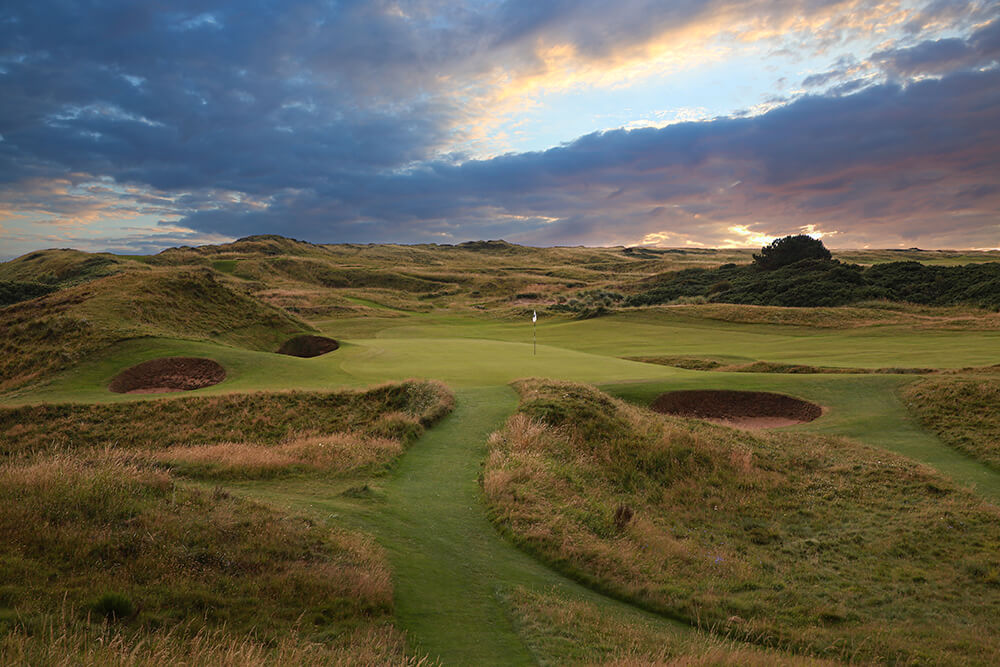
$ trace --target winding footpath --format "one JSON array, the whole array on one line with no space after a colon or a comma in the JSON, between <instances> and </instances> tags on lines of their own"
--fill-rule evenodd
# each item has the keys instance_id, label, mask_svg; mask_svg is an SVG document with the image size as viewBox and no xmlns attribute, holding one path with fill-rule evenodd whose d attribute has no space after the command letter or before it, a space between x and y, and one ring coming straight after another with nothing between
<instances>
[{"instance_id":1,"label":"winding footpath","mask_svg":"<svg viewBox=\"0 0 1000 667\"><path fill-rule=\"evenodd\" d=\"M517 399L511 387L501 386L456 391L457 404L453 412L427 432L401 458L391 476L379 483L379 500L348 503L336 491L323 498L323 488L286 486L267 494L269 500L337 518L376 535L389 556L394 574L396 620L399 627L406 630L417 654L436 658L446 665L532 665L538 662L516 631L500 596L518 586L559 594L598 605L604 613L653 625L680 637L695 631L689 627L641 610L584 587L554 571L504 540L487 518L478 481L488 436L516 409Z\"/></svg>"}]
</instances>

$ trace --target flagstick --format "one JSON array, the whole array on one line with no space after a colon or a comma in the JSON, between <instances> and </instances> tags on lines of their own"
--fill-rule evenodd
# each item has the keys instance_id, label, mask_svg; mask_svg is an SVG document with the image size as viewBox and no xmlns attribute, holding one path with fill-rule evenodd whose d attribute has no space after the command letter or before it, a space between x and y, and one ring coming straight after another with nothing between
<instances>
[{"instance_id":1,"label":"flagstick","mask_svg":"<svg viewBox=\"0 0 1000 667\"><path fill-rule=\"evenodd\" d=\"M533 356L537 354L537 338L536 331L537 311L533 311L532 321L533 325Z\"/></svg>"}]
</instances>

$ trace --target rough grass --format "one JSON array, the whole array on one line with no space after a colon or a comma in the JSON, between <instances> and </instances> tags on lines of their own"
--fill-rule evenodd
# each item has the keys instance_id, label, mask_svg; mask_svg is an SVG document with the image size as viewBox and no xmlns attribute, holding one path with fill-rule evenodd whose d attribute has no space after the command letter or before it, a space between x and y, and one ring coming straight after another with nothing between
<instances>
[{"instance_id":1,"label":"rough grass","mask_svg":"<svg viewBox=\"0 0 1000 667\"><path fill-rule=\"evenodd\" d=\"M63 614L62 618L48 623L33 635L17 628L0 638L0 662L12 666L47 665L53 667L75 667L79 665L104 665L118 667L161 667L165 665L183 665L194 667L314 667L333 665L364 667L383 665L389 667L417 667L428 662L407 653L404 636L390 624L354 630L331 642L311 642L295 637L286 637L274 642L264 642L251 636L235 635L220 629L200 629L194 632L162 629L126 632L109 625L98 626Z\"/></svg>"},{"instance_id":2,"label":"rough grass","mask_svg":"<svg viewBox=\"0 0 1000 667\"><path fill-rule=\"evenodd\" d=\"M655 306L650 310L665 309L676 315L744 324L764 324L829 329L853 329L857 328L901 325L918 329L937 330L971 329L976 330L995 330L1000 328L1000 313L969 307L934 307L887 301L871 301L848 306L803 308L710 303L698 305Z\"/></svg>"},{"instance_id":3,"label":"rough grass","mask_svg":"<svg viewBox=\"0 0 1000 667\"><path fill-rule=\"evenodd\" d=\"M641 356L625 358L629 360L694 370L708 370L724 372L771 373L806 374L926 374L938 372L932 368L904 368L892 367L874 368L817 366L802 364L762 361L735 364L715 359L685 356Z\"/></svg>"},{"instance_id":4,"label":"rough grass","mask_svg":"<svg viewBox=\"0 0 1000 667\"><path fill-rule=\"evenodd\" d=\"M188 397L119 404L46 404L0 409L0 455L23 455L45 451L76 450L110 446L126 449L161 449L225 443L251 443L255 446L285 445L294 449L293 441L343 432L359 434L368 439L389 438L408 444L421 434L425 428L448 413L453 405L453 397L443 384L423 381L405 381L354 391L233 394L214 397Z\"/></svg>"},{"instance_id":5,"label":"rough grass","mask_svg":"<svg viewBox=\"0 0 1000 667\"><path fill-rule=\"evenodd\" d=\"M996 469L1000 469L1000 377L968 377L957 376L931 378L904 388L903 397L908 407L915 413L922 424L935 433L947 444Z\"/></svg>"},{"instance_id":6,"label":"rough grass","mask_svg":"<svg viewBox=\"0 0 1000 667\"><path fill-rule=\"evenodd\" d=\"M185 635L220 628L267 643L290 637L319 642L388 618L392 607L392 581L382 553L371 540L356 534L323 528L306 519L283 515L217 490L213 493L177 486L168 473L145 467L119 452L108 451L84 458L61 455L39 457L30 462L0 465L0 607L6 630L43 642L46 629L68 627L86 635L88 626L108 623L128 634L171 629ZM121 617L102 617L100 599L126 600L116 606L130 610ZM5 650L18 650L19 640L3 639Z\"/></svg>"},{"instance_id":7,"label":"rough grass","mask_svg":"<svg viewBox=\"0 0 1000 667\"><path fill-rule=\"evenodd\" d=\"M151 336L217 341L248 348L270 351L291 335L305 332L309 327L286 313L226 286L208 270L160 269L153 271L119 273L0 309L0 328L5 334L0 344L0 392L12 389L71 365L121 340Z\"/></svg>"},{"instance_id":8,"label":"rough grass","mask_svg":"<svg viewBox=\"0 0 1000 667\"><path fill-rule=\"evenodd\" d=\"M335 475L369 470L392 461L404 450L399 439L370 437L354 432L341 432L327 435L293 439L274 446L246 443L223 443L207 445L177 446L150 454L151 459L170 468L175 472L188 477L223 480L242 479L259 479L303 472L323 473Z\"/></svg>"},{"instance_id":9,"label":"rough grass","mask_svg":"<svg viewBox=\"0 0 1000 667\"><path fill-rule=\"evenodd\" d=\"M1000 615L1000 510L908 460L846 440L792 433L754 435L718 426L664 417L623 403L584 385L534 380L518 383L522 404L503 431L492 435L482 483L494 521L518 543L578 579L653 609L706 628L723 629L730 636L823 657L892 662L996 662L1000 657L995 621Z\"/></svg>"},{"instance_id":10,"label":"rough grass","mask_svg":"<svg viewBox=\"0 0 1000 667\"><path fill-rule=\"evenodd\" d=\"M706 633L683 633L633 619L627 620L611 616L592 603L570 598L555 592L540 592L518 587L502 597L519 631L540 665L591 664L614 665L811 665L829 664L818 660L764 651Z\"/></svg>"}]
</instances>

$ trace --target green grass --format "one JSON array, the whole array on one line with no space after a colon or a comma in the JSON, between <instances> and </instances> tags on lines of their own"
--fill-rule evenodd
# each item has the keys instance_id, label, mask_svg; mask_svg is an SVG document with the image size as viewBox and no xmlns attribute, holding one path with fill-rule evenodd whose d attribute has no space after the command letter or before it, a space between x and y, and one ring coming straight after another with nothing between
<instances>
[{"instance_id":1,"label":"green grass","mask_svg":"<svg viewBox=\"0 0 1000 667\"><path fill-rule=\"evenodd\" d=\"M927 468L848 440L796 433L756 434L639 411L583 385L545 381L519 383L522 401L518 412L492 440L482 483L495 521L519 543L558 568L586 582L702 627L725 629L748 640L827 657L850 660L960 662L1000 656L1000 644L989 630L1000 609L1000 511Z\"/></svg>"},{"instance_id":2,"label":"green grass","mask_svg":"<svg viewBox=\"0 0 1000 667\"><path fill-rule=\"evenodd\" d=\"M1000 472L1000 379L993 377L957 377L933 378L909 386L903 394L904 399L925 426L936 434L947 444Z\"/></svg>"},{"instance_id":3,"label":"green grass","mask_svg":"<svg viewBox=\"0 0 1000 667\"><path fill-rule=\"evenodd\" d=\"M732 641L704 632L677 634L641 618L624 618L605 609L598 604L551 591L536 591L518 586L504 595L503 599L536 660L542 665L592 664L613 664L623 667L656 664L709 665L790 665L827 664L822 661L752 648L740 641Z\"/></svg>"},{"instance_id":4,"label":"green grass","mask_svg":"<svg viewBox=\"0 0 1000 667\"><path fill-rule=\"evenodd\" d=\"M535 659L509 616L505 596L510 586L525 586L532 590L551 591L591 604L625 622L646 624L667 636L686 637L686 628L601 596L557 574L499 537L483 513L477 480L488 434L499 426L516 405L515 395L508 387L457 390L457 408L404 455L390 477L376 484L372 495L364 498L341 494L335 486L321 480L280 480L268 483L232 486L235 491L296 511L309 511L312 516L332 518L372 532L386 550L394 573L396 617L411 638L414 653L439 657L447 664L533 664Z\"/></svg>"},{"instance_id":5,"label":"green grass","mask_svg":"<svg viewBox=\"0 0 1000 667\"><path fill-rule=\"evenodd\" d=\"M370 540L343 530L335 532L306 519L279 515L273 510L220 491L207 492L178 485L168 474L135 464L119 453L111 452L84 458L65 454L0 465L0 573L4 634L11 631L44 640L46 626L57 624L85 627L109 621L123 634L156 632L164 627L189 637L202 628L217 628L271 642L294 636L309 640L329 640L358 627L385 622L392 610L392 587L383 554ZM6 652L10 639L2 637L0 645Z\"/></svg>"}]
</instances>

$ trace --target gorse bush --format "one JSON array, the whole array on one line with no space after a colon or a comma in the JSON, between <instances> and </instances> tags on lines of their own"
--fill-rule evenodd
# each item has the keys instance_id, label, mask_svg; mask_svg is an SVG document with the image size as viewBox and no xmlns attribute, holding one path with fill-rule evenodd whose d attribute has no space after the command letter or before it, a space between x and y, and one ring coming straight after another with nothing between
<instances>
[{"instance_id":1,"label":"gorse bush","mask_svg":"<svg viewBox=\"0 0 1000 667\"><path fill-rule=\"evenodd\" d=\"M831 260L831 253L825 247L821 240L813 238L807 235L795 235L777 239L768 245L762 248L761 253L753 255L754 263L759 269L772 270L804 260Z\"/></svg>"},{"instance_id":2,"label":"gorse bush","mask_svg":"<svg viewBox=\"0 0 1000 667\"><path fill-rule=\"evenodd\" d=\"M0 307L35 298L49 293L55 291L56 287L35 282L0 281Z\"/></svg>"}]
</instances>

